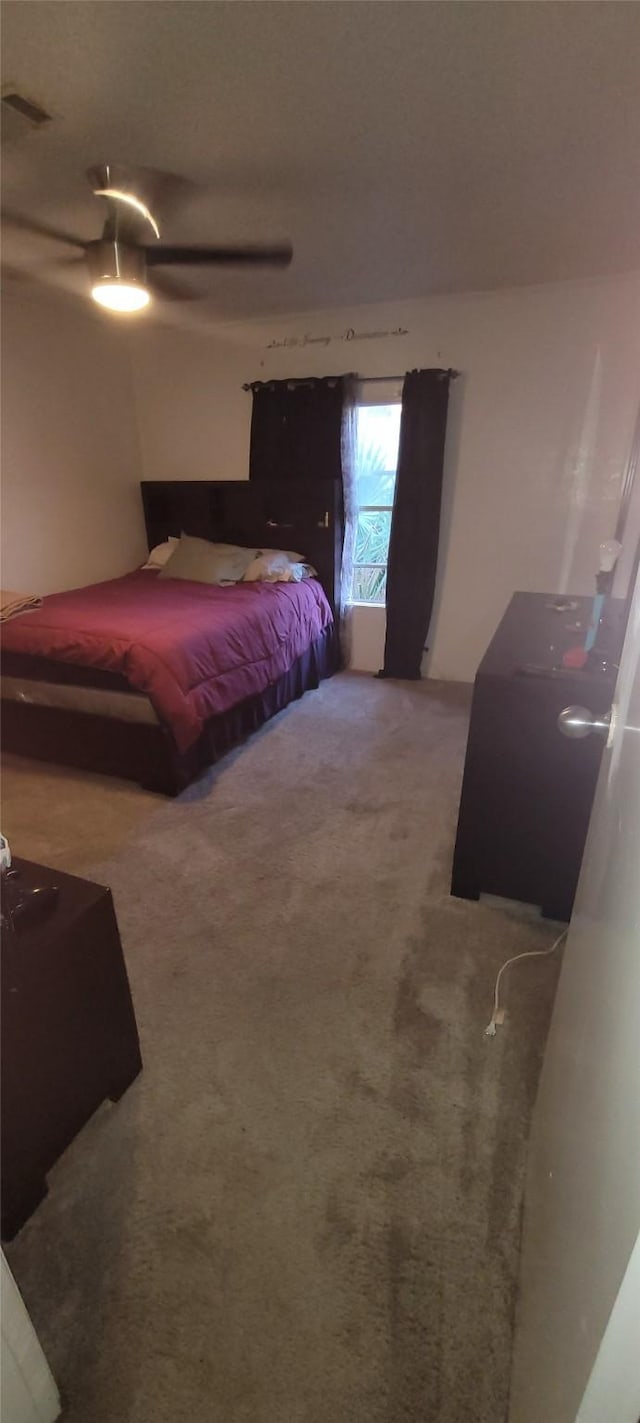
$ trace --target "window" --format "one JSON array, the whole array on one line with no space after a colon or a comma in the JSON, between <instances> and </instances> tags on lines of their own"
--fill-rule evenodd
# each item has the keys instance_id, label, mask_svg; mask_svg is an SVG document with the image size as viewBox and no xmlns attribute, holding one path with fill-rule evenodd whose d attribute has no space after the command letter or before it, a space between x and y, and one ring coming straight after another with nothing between
<instances>
[{"instance_id":1,"label":"window","mask_svg":"<svg viewBox=\"0 0 640 1423\"><path fill-rule=\"evenodd\" d=\"M397 465L401 408L401 400L397 397L378 404L358 403L356 430L356 498L358 507L352 588L352 602L385 604L387 564Z\"/></svg>"}]
</instances>

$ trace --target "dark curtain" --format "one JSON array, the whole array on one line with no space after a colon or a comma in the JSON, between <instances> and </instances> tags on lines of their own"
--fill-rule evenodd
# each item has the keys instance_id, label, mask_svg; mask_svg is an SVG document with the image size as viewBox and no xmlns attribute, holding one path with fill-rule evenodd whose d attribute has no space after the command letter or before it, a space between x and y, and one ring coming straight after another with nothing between
<instances>
[{"instance_id":1,"label":"dark curtain","mask_svg":"<svg viewBox=\"0 0 640 1423\"><path fill-rule=\"evenodd\" d=\"M251 479L342 478L342 424L345 387L343 376L302 380L283 380L252 384L253 401L251 425L249 474Z\"/></svg>"},{"instance_id":2,"label":"dark curtain","mask_svg":"<svg viewBox=\"0 0 640 1423\"><path fill-rule=\"evenodd\" d=\"M389 552L386 597L387 619L384 665L379 676L418 680L432 612L438 552L444 451L450 372L433 369L407 373L403 387L398 463Z\"/></svg>"},{"instance_id":3,"label":"dark curtain","mask_svg":"<svg viewBox=\"0 0 640 1423\"><path fill-rule=\"evenodd\" d=\"M353 569L358 517L356 490L357 415L357 384L355 376L347 375L342 378L343 392L342 425L342 446L343 538L340 585L340 638L344 665L349 666L351 659L352 621L348 611L352 588Z\"/></svg>"}]
</instances>

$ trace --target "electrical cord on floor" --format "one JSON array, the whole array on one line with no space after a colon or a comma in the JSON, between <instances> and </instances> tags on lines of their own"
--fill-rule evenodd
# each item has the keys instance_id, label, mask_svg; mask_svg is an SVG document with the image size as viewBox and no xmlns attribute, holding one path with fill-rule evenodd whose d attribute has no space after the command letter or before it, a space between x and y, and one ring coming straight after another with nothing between
<instances>
[{"instance_id":1,"label":"electrical cord on floor","mask_svg":"<svg viewBox=\"0 0 640 1423\"><path fill-rule=\"evenodd\" d=\"M494 995L494 1002L492 1018L484 1031L484 1037L491 1038L495 1036L497 1027L504 1022L504 1014L499 1005L499 989L502 976L507 968L514 963L527 958L550 955L557 949L569 930L565 928L548 949L522 953L507 960L499 970L496 980Z\"/></svg>"}]
</instances>

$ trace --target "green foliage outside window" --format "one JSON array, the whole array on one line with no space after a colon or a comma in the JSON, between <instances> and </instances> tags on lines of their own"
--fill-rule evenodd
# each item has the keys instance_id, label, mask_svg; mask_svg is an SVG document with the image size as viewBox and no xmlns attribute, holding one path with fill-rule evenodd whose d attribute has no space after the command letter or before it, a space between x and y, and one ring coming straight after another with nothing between
<instances>
[{"instance_id":1,"label":"green foliage outside window","mask_svg":"<svg viewBox=\"0 0 640 1423\"><path fill-rule=\"evenodd\" d=\"M356 477L358 509L352 590L353 601L384 604L386 592L386 574L396 473L400 412L399 405L386 404L378 406L361 406L358 411Z\"/></svg>"}]
</instances>

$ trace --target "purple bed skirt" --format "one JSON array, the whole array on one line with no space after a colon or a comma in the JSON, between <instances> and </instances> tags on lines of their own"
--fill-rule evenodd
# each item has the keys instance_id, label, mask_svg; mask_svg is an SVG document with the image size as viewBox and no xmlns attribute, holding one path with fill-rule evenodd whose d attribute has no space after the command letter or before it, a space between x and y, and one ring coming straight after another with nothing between
<instances>
[{"instance_id":1,"label":"purple bed skirt","mask_svg":"<svg viewBox=\"0 0 640 1423\"><path fill-rule=\"evenodd\" d=\"M188 784L203 768L211 766L293 701L301 698L307 690L316 689L321 681L338 670L340 661L336 628L332 625L324 630L296 661L290 669L262 692L231 708L226 712L210 718L203 732L193 747L176 758L184 773L184 785Z\"/></svg>"}]
</instances>

